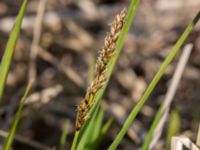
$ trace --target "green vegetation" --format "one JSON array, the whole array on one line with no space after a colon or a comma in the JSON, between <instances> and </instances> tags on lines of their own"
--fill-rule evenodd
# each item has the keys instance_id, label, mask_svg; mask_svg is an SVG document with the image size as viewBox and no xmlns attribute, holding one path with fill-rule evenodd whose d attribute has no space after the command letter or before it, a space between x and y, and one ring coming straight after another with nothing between
<instances>
[{"instance_id":1,"label":"green vegetation","mask_svg":"<svg viewBox=\"0 0 200 150\"><path fill-rule=\"evenodd\" d=\"M108 130L112 123L112 119L109 119L106 124L103 124L104 114L104 110L101 101L106 88L109 83L110 78L116 65L116 63L122 49L125 38L131 26L133 19L136 14L139 4L140 0L132 0L128 9L126 17L122 28L119 37L117 38L114 55L110 59L106 65L106 75L105 73L106 80L105 84L102 85L101 89L96 92L98 93L89 97L89 103L90 107L88 107L89 111L87 116L87 119L81 127L80 130L76 130L74 138L71 149L74 150L93 150L98 148L98 146ZM120 131L113 141L108 149L111 150L115 150L122 140L135 119L145 103L148 99L151 94L167 68L173 60L183 44L191 32L192 32L200 17L200 11L192 22L188 26L180 37L177 41L168 55L165 59L151 82L141 98L133 109L124 123ZM5 52L2 59L0 69L0 100L2 100L6 81L8 73L14 52L15 47L19 34L23 18L26 9L27 1L28 0L24 0L20 11L15 24L10 35L6 48ZM31 83L27 87L18 109L8 136L4 145L3 150L7 150L11 149L11 146L20 117L27 95L31 87ZM173 111L170 118L169 125L167 133L167 143L169 143L170 139L173 135L177 133L180 128L180 120L179 116L177 112ZM154 131L161 116L161 110L160 108L156 115L156 117L149 131L150 132L147 138L147 142L143 146L143 150L147 149ZM66 138L68 131L68 123L66 123L63 132L60 142L59 149L62 150L64 149ZM93 100L95 101L93 106Z\"/></svg>"}]
</instances>

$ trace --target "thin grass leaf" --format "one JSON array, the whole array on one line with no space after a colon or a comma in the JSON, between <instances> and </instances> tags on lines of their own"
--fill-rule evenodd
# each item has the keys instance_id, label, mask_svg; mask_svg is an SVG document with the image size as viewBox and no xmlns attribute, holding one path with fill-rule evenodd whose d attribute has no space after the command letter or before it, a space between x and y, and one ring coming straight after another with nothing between
<instances>
[{"instance_id":1,"label":"thin grass leaf","mask_svg":"<svg viewBox=\"0 0 200 150\"><path fill-rule=\"evenodd\" d=\"M167 149L170 149L170 144L171 138L179 133L181 124L181 119L179 114L177 110L173 110L171 113L169 120L167 132Z\"/></svg>"},{"instance_id":2,"label":"thin grass leaf","mask_svg":"<svg viewBox=\"0 0 200 150\"><path fill-rule=\"evenodd\" d=\"M72 143L71 150L75 150L78 142L79 134L80 131L75 131L75 133L74 138ZM82 128L81 130L83 130Z\"/></svg>"},{"instance_id":3,"label":"thin grass leaf","mask_svg":"<svg viewBox=\"0 0 200 150\"><path fill-rule=\"evenodd\" d=\"M142 97L134 108L129 115L123 126L121 130L117 136L114 140L112 144L110 145L109 150L115 150L122 139L128 130L134 120L148 98L154 89L160 79L164 73L164 72L174 58L177 53L184 42L188 36L192 31L194 27L197 23L200 17L200 12L198 12L198 13L192 22L190 23L176 43L169 54L164 61L152 81L149 85Z\"/></svg>"},{"instance_id":4,"label":"thin grass leaf","mask_svg":"<svg viewBox=\"0 0 200 150\"><path fill-rule=\"evenodd\" d=\"M67 120L63 129L63 130L60 141L59 150L64 150L65 149L64 146L65 148L66 139L68 132L69 125L68 120Z\"/></svg>"},{"instance_id":5,"label":"thin grass leaf","mask_svg":"<svg viewBox=\"0 0 200 150\"><path fill-rule=\"evenodd\" d=\"M12 124L11 129L10 129L8 137L7 137L3 147L3 150L10 150L11 148L12 140L13 142L15 131L16 133L17 126L19 122L21 113L26 99L31 87L31 85L30 83L27 87L25 92L22 98L17 112L14 118L14 120Z\"/></svg>"},{"instance_id":6,"label":"thin grass leaf","mask_svg":"<svg viewBox=\"0 0 200 150\"><path fill-rule=\"evenodd\" d=\"M0 102L2 99L6 82L8 74L8 73L13 56L15 47L16 45L17 40L19 36L21 26L24 15L26 8L27 4L27 0L24 0L24 1L21 7L20 11L16 20L16 22L12 29L8 42L6 46L5 52L2 59L0 66Z\"/></svg>"},{"instance_id":7,"label":"thin grass leaf","mask_svg":"<svg viewBox=\"0 0 200 150\"><path fill-rule=\"evenodd\" d=\"M111 125L113 121L112 117L111 119L109 119L102 127L102 123L104 114L102 109L102 107L100 111L99 109L96 113L95 112L92 119L91 117L91 121L83 127L83 131L81 133L79 137L79 140L77 140L78 145L82 145L83 146L79 146L77 149L84 149L90 150L97 149L98 146L102 140L105 135L106 135L107 131ZM85 145L86 145L86 147L82 147ZM90 144L85 144L85 143L89 143ZM74 148L75 150L75 147Z\"/></svg>"},{"instance_id":8,"label":"thin grass leaf","mask_svg":"<svg viewBox=\"0 0 200 150\"><path fill-rule=\"evenodd\" d=\"M163 127L168 115L170 108L170 106L173 100L177 89L179 84L185 67L189 58L190 54L192 50L193 45L191 44L187 44L183 50L183 51L179 60L178 64L176 68L169 86L165 97L155 117L146 137L141 150L152 149L153 145L155 145L157 142L162 132Z\"/></svg>"},{"instance_id":9,"label":"thin grass leaf","mask_svg":"<svg viewBox=\"0 0 200 150\"><path fill-rule=\"evenodd\" d=\"M102 108L100 106L99 109L97 113L95 113L94 117L93 115L90 122L88 126L83 133L79 141L79 143L77 147L77 149L86 150L92 150L97 148L98 142L98 137L100 136L101 132L101 128L103 120L104 112Z\"/></svg>"},{"instance_id":10,"label":"thin grass leaf","mask_svg":"<svg viewBox=\"0 0 200 150\"><path fill-rule=\"evenodd\" d=\"M113 118L109 119L101 128L100 130L100 127L97 133L96 131L96 136L95 141L93 145L93 146L90 147L90 150L97 149L99 144L100 144L103 139L107 133L107 132L111 125L113 121ZM101 124L99 125L102 125L102 121ZM102 118L103 120L103 115Z\"/></svg>"},{"instance_id":11,"label":"thin grass leaf","mask_svg":"<svg viewBox=\"0 0 200 150\"><path fill-rule=\"evenodd\" d=\"M101 130L101 137L100 138L104 137L105 136L113 121L113 118L110 118L103 126Z\"/></svg>"},{"instance_id":12,"label":"thin grass leaf","mask_svg":"<svg viewBox=\"0 0 200 150\"><path fill-rule=\"evenodd\" d=\"M151 141L152 138L155 130L159 122L161 117L162 117L163 111L163 105L161 105L157 113L156 114L156 115L151 126L147 136L144 143L143 142L142 150L147 150Z\"/></svg>"},{"instance_id":13,"label":"thin grass leaf","mask_svg":"<svg viewBox=\"0 0 200 150\"><path fill-rule=\"evenodd\" d=\"M101 132L99 137L98 138L97 144L101 144L100 143L105 136L106 136L107 132L111 125L113 121L113 118L110 118L103 126L101 129Z\"/></svg>"},{"instance_id":14,"label":"thin grass leaf","mask_svg":"<svg viewBox=\"0 0 200 150\"><path fill-rule=\"evenodd\" d=\"M92 112L87 120L83 126L80 131L76 131L74 137L72 145L71 150L76 150L76 148L82 138L82 136L86 133L84 132L88 132L86 131L91 128L91 125L93 121L93 117L94 119L98 114L100 107L100 105L95 105L95 110L93 107L93 112Z\"/></svg>"}]
</instances>

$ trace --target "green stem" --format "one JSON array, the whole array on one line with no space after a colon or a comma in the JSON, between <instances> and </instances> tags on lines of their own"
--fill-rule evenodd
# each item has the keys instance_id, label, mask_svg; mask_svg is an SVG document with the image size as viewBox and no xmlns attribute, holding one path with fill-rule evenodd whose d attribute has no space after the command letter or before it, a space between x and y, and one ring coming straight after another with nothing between
<instances>
[{"instance_id":1,"label":"green stem","mask_svg":"<svg viewBox=\"0 0 200 150\"><path fill-rule=\"evenodd\" d=\"M79 131L75 131L75 133L72 145L71 150L76 150L77 143L79 134Z\"/></svg>"},{"instance_id":2,"label":"green stem","mask_svg":"<svg viewBox=\"0 0 200 150\"><path fill-rule=\"evenodd\" d=\"M24 106L25 101L29 92L31 88L32 83L29 83L23 96L20 102L20 104L17 112L12 123L12 125L7 138L6 139L6 140L3 146L3 150L9 150L11 149L11 145L13 141L16 130L20 120L20 116Z\"/></svg>"},{"instance_id":3,"label":"green stem","mask_svg":"<svg viewBox=\"0 0 200 150\"><path fill-rule=\"evenodd\" d=\"M61 137L60 141L59 150L64 150L64 147L65 145L68 132L69 125L68 120L67 120L64 126Z\"/></svg>"},{"instance_id":4,"label":"green stem","mask_svg":"<svg viewBox=\"0 0 200 150\"><path fill-rule=\"evenodd\" d=\"M163 105L161 105L155 117L148 133L146 139L145 137L145 141L143 145L141 150L147 150L148 148L152 138L154 134L155 128L156 130L157 124L158 124L163 113Z\"/></svg>"},{"instance_id":5,"label":"green stem","mask_svg":"<svg viewBox=\"0 0 200 150\"><path fill-rule=\"evenodd\" d=\"M10 34L8 42L7 42L5 51L0 65L0 101L2 101L4 90L8 74L10 66L13 56L14 52L18 37L19 37L20 31L21 26L25 12L27 4L27 0L24 0L24 1L18 14L18 16L16 20L15 24L12 29L11 34Z\"/></svg>"}]
</instances>

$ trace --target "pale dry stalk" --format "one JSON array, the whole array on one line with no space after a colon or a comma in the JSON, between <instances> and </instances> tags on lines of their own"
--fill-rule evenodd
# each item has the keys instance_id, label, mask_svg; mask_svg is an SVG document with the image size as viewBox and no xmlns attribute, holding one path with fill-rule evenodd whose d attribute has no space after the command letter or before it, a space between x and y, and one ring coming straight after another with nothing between
<instances>
[{"instance_id":1,"label":"pale dry stalk","mask_svg":"<svg viewBox=\"0 0 200 150\"><path fill-rule=\"evenodd\" d=\"M123 9L115 18L111 26L110 33L108 33L106 37L104 42L104 46L100 51L99 56L96 63L96 70L94 79L91 83L88 88L84 99L83 99L78 107L78 111L76 123L76 129L77 131L80 130L80 129L88 117L88 113L91 107L93 106L94 102L95 96L99 89L101 89L104 84L105 84L106 80L106 71L107 65L111 58L114 54L116 46L116 43L125 20L126 14L126 9Z\"/></svg>"},{"instance_id":2,"label":"pale dry stalk","mask_svg":"<svg viewBox=\"0 0 200 150\"><path fill-rule=\"evenodd\" d=\"M38 48L39 44L42 31L42 25L45 12L45 11L47 0L40 0L39 6L37 11L37 15L35 20L34 29L33 37L33 41L31 45L30 53L30 57L29 72L29 82L35 82L37 74L36 67L36 61L38 53Z\"/></svg>"}]
</instances>

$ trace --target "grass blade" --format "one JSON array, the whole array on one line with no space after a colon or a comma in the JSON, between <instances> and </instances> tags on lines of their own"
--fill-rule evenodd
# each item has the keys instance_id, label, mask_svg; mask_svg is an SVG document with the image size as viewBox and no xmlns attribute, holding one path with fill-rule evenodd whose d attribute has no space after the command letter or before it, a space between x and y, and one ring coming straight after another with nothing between
<instances>
[{"instance_id":1,"label":"grass blade","mask_svg":"<svg viewBox=\"0 0 200 150\"><path fill-rule=\"evenodd\" d=\"M178 64L176 68L169 86L165 97L163 102L158 111L156 114L155 118L145 139L145 141L142 147L142 150L151 149L152 149L153 145L155 145L155 142L156 144L158 140L161 135L163 127L167 119L168 114L170 109L170 106L173 100L177 89L179 84L186 65L193 47L192 44L187 44L183 50L183 51L179 60Z\"/></svg>"},{"instance_id":2,"label":"grass blade","mask_svg":"<svg viewBox=\"0 0 200 150\"><path fill-rule=\"evenodd\" d=\"M19 36L21 26L25 11L26 10L27 0L24 0L23 4L22 5L19 13L15 24L12 29L8 42L6 46L5 52L3 56L2 61L0 65L0 97L0 101L2 100L3 94L8 73L12 59L17 40Z\"/></svg>"},{"instance_id":3,"label":"grass blade","mask_svg":"<svg viewBox=\"0 0 200 150\"><path fill-rule=\"evenodd\" d=\"M169 54L164 61L152 81L149 85L142 97L133 110L132 110L124 124L121 130L111 145L110 144L109 150L115 150L118 145L126 133L132 123L141 109L144 104L145 103L152 92L160 79L164 73L164 72L173 59L188 36L192 31L194 27L198 21L200 17L200 12L198 12L198 13L192 22L190 23L176 43Z\"/></svg>"},{"instance_id":4,"label":"grass blade","mask_svg":"<svg viewBox=\"0 0 200 150\"><path fill-rule=\"evenodd\" d=\"M103 138L106 134L111 125L113 121L113 118L110 118L103 126L101 132L101 137L99 138Z\"/></svg>"},{"instance_id":5,"label":"grass blade","mask_svg":"<svg viewBox=\"0 0 200 150\"><path fill-rule=\"evenodd\" d=\"M101 133L99 137L98 138L98 144L101 142L106 135L108 131L108 130L113 122L113 118L111 118L102 126L101 131Z\"/></svg>"},{"instance_id":6,"label":"grass blade","mask_svg":"<svg viewBox=\"0 0 200 150\"><path fill-rule=\"evenodd\" d=\"M177 110L173 110L171 113L168 125L167 136L167 149L170 149L170 144L171 138L179 133L181 124L181 119L179 114Z\"/></svg>"},{"instance_id":7,"label":"grass blade","mask_svg":"<svg viewBox=\"0 0 200 150\"><path fill-rule=\"evenodd\" d=\"M78 142L79 134L80 131L75 131L75 133L74 138L72 143L71 150L75 150ZM81 130L82 130L82 129L81 128Z\"/></svg>"},{"instance_id":8,"label":"grass blade","mask_svg":"<svg viewBox=\"0 0 200 150\"><path fill-rule=\"evenodd\" d=\"M97 148L99 142L98 141L98 137L100 136L101 132L101 128L103 120L104 113L104 109L103 111L102 107L99 107L99 110L95 113L94 114L91 119L91 120L88 125L88 126L85 130L81 135L82 135L80 140L77 146L77 149L86 150L98 149Z\"/></svg>"},{"instance_id":9,"label":"grass blade","mask_svg":"<svg viewBox=\"0 0 200 150\"><path fill-rule=\"evenodd\" d=\"M17 124L18 125L21 113L26 99L31 87L31 85L30 83L27 87L25 92L22 98L17 112L14 118L14 120L12 124L11 131L10 129L9 133L8 137L7 137L3 147L3 150L10 150L11 148L12 140L13 142L15 132L17 128Z\"/></svg>"},{"instance_id":10,"label":"grass blade","mask_svg":"<svg viewBox=\"0 0 200 150\"><path fill-rule=\"evenodd\" d=\"M157 125L158 125L159 122L161 117L162 117L163 111L163 105L161 105L157 113L156 114L156 115L151 126L147 136L146 136L144 144L143 142L142 150L147 150L151 141L152 138Z\"/></svg>"},{"instance_id":11,"label":"grass blade","mask_svg":"<svg viewBox=\"0 0 200 150\"><path fill-rule=\"evenodd\" d=\"M59 150L64 150L65 148L66 139L68 132L69 124L67 120L65 124L65 125L63 129L63 130L60 141Z\"/></svg>"},{"instance_id":12,"label":"grass blade","mask_svg":"<svg viewBox=\"0 0 200 150\"><path fill-rule=\"evenodd\" d=\"M91 125L94 119L98 114L99 110L101 106L99 105L95 105L95 108L93 108L89 116L89 120L88 118L87 120L83 126L80 131L75 131L75 133L72 145L71 150L76 150L77 145L81 143L78 142L80 142L82 137L85 133L86 131L93 127Z\"/></svg>"}]
</instances>

